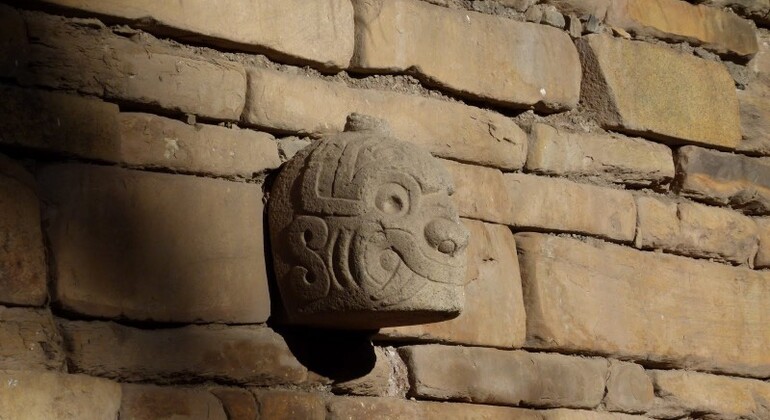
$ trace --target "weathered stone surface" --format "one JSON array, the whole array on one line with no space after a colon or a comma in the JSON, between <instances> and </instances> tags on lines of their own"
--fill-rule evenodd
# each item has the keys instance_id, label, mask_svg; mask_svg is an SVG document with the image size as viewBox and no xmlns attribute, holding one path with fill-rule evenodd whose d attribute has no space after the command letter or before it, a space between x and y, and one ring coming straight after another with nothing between
<instances>
[{"instance_id":1,"label":"weathered stone surface","mask_svg":"<svg viewBox=\"0 0 770 420\"><path fill-rule=\"evenodd\" d=\"M360 419L379 420L402 419L443 420L450 418L457 418L477 420L496 419L539 420L543 419L538 411L507 407L489 406L475 404L447 403L420 401L411 401L393 398L337 397L331 399L328 405L328 420L341 420Z\"/></svg>"},{"instance_id":2,"label":"weathered stone surface","mask_svg":"<svg viewBox=\"0 0 770 420\"><path fill-rule=\"evenodd\" d=\"M748 214L765 214L770 213L770 164L766 160L710 150L691 146L679 148L677 155L677 163L678 181L675 188L681 195L711 204L722 205L728 205Z\"/></svg>"},{"instance_id":3,"label":"weathered stone surface","mask_svg":"<svg viewBox=\"0 0 770 420\"><path fill-rule=\"evenodd\" d=\"M260 185L186 176L143 172L110 167L67 164L46 167L39 174L42 195L47 204L45 215L55 263L56 302L68 310L92 316L166 322L214 322L247 323L264 322L270 314L262 233L262 194Z\"/></svg>"},{"instance_id":4,"label":"weathered stone surface","mask_svg":"<svg viewBox=\"0 0 770 420\"><path fill-rule=\"evenodd\" d=\"M770 267L770 218L755 218L754 220L758 227L759 239L759 246L754 265L757 268L766 268Z\"/></svg>"},{"instance_id":5,"label":"weathered stone surface","mask_svg":"<svg viewBox=\"0 0 770 420\"><path fill-rule=\"evenodd\" d=\"M580 99L594 112L599 123L606 128L676 144L685 143L701 144L728 149L737 147L741 137L738 103L733 80L722 64L679 53L668 48L639 41L616 39L606 35L590 35L582 38L577 44L583 61L584 77Z\"/></svg>"},{"instance_id":6,"label":"weathered stone surface","mask_svg":"<svg viewBox=\"0 0 770 420\"><path fill-rule=\"evenodd\" d=\"M542 174L594 178L613 182L644 186L660 185L669 182L674 176L674 164L671 150L666 146L635 138L631 138L619 135L602 135L564 132L544 124L535 124L532 128L528 150L528 157L525 167L528 171Z\"/></svg>"},{"instance_id":7,"label":"weathered stone surface","mask_svg":"<svg viewBox=\"0 0 770 420\"><path fill-rule=\"evenodd\" d=\"M217 397L222 405L228 420L258 420L258 408L256 400L253 394L246 389L236 388L217 387L208 390Z\"/></svg>"},{"instance_id":8,"label":"weathered stone surface","mask_svg":"<svg viewBox=\"0 0 770 420\"><path fill-rule=\"evenodd\" d=\"M584 16L593 15L599 20L603 20L611 3L611 0L545 0L542 2L553 5L564 14L574 13L579 16Z\"/></svg>"},{"instance_id":9,"label":"weathered stone surface","mask_svg":"<svg viewBox=\"0 0 770 420\"><path fill-rule=\"evenodd\" d=\"M296 360L282 338L268 328L255 326L189 326L178 328L143 330L106 322L61 321L60 325L69 351L69 364L79 372L133 382L140 381L169 382L202 379L260 385L299 384L307 381L307 369Z\"/></svg>"},{"instance_id":10,"label":"weathered stone surface","mask_svg":"<svg viewBox=\"0 0 770 420\"><path fill-rule=\"evenodd\" d=\"M118 418L118 413L121 403L121 386L108 380L80 375L69 375L50 372L39 372L4 370L0 372L0 419L63 419L72 420L81 419L112 420Z\"/></svg>"},{"instance_id":11,"label":"weathered stone surface","mask_svg":"<svg viewBox=\"0 0 770 420\"><path fill-rule=\"evenodd\" d=\"M728 209L717 208L689 202L678 202L671 200L640 195L637 199L637 227L636 246L643 249L660 249L681 255L714 259L752 266L758 247L758 229L756 224L748 217Z\"/></svg>"},{"instance_id":12,"label":"weathered stone surface","mask_svg":"<svg viewBox=\"0 0 770 420\"><path fill-rule=\"evenodd\" d=\"M27 50L26 29L24 21L21 15L17 10L5 5L0 5L0 27L4 28L0 35L0 57L4 57L0 61L0 76L11 78L17 77L19 72L26 64Z\"/></svg>"},{"instance_id":13,"label":"weathered stone surface","mask_svg":"<svg viewBox=\"0 0 770 420\"><path fill-rule=\"evenodd\" d=\"M268 214L276 279L288 323L339 328L372 329L390 326L417 324L455 318L462 309L468 232L460 222L456 208L450 198L453 188L452 179L444 167L426 151L412 144L393 138L381 121L354 114L350 120L351 125L362 124L359 128L320 140L295 155L277 177L272 187Z\"/></svg>"},{"instance_id":14,"label":"weathered stone surface","mask_svg":"<svg viewBox=\"0 0 770 420\"><path fill-rule=\"evenodd\" d=\"M40 220L40 209L34 179L20 164L0 154L0 304L25 305L43 305L47 297L47 271Z\"/></svg>"},{"instance_id":15,"label":"weathered stone surface","mask_svg":"<svg viewBox=\"0 0 770 420\"><path fill-rule=\"evenodd\" d=\"M124 113L119 116L121 131L121 162L146 167L159 167L191 172L227 176L235 176L251 178L254 174L277 168L281 164L276 141L270 134L235 128L233 129L203 124L190 125L179 121L142 113Z\"/></svg>"},{"instance_id":16,"label":"weathered stone surface","mask_svg":"<svg viewBox=\"0 0 770 420\"><path fill-rule=\"evenodd\" d=\"M150 385L122 384L122 401L120 407L119 418L137 420L176 420L191 419L224 420L228 419L220 402L213 394L201 389L161 387Z\"/></svg>"},{"instance_id":17,"label":"weathered stone surface","mask_svg":"<svg viewBox=\"0 0 770 420\"><path fill-rule=\"evenodd\" d=\"M479 13L443 8L412 0L358 0L354 2L356 18L356 50L350 66L366 72L400 72L412 70L433 84L470 98L488 100L504 106L519 107L536 107L552 111L569 109L577 106L581 78L579 58L568 35L557 29ZM442 34L440 43L435 41L437 33Z\"/></svg>"},{"instance_id":18,"label":"weathered stone surface","mask_svg":"<svg viewBox=\"0 0 770 420\"><path fill-rule=\"evenodd\" d=\"M70 89L89 94L218 119L238 120L244 107L246 88L246 76L242 65L230 61L183 57L179 51L144 41L142 37L125 38L112 33L109 29L77 24L59 17L27 12L26 17L29 38L36 40L29 46L29 61L21 77L23 83L62 89Z\"/></svg>"},{"instance_id":19,"label":"weathered stone surface","mask_svg":"<svg viewBox=\"0 0 770 420\"><path fill-rule=\"evenodd\" d=\"M600 412L580 410L559 409L538 412L543 415L543 420L641 420L650 419L647 417L615 413Z\"/></svg>"},{"instance_id":20,"label":"weathered stone surface","mask_svg":"<svg viewBox=\"0 0 770 420\"><path fill-rule=\"evenodd\" d=\"M335 383L332 388L335 393L351 395L372 396L403 396L398 394L400 391L395 383L400 379L406 382L405 373L403 378L394 378L396 370L400 368L405 371L403 363L398 357L396 349L392 347L374 347L375 363L371 370L363 376L346 381ZM397 364L401 366L394 366Z\"/></svg>"},{"instance_id":21,"label":"weathered stone surface","mask_svg":"<svg viewBox=\"0 0 770 420\"><path fill-rule=\"evenodd\" d=\"M739 102L742 132L742 136L743 140L737 148L737 150L757 154L770 155L770 82L758 81L751 84L744 90L736 90Z\"/></svg>"},{"instance_id":22,"label":"weathered stone surface","mask_svg":"<svg viewBox=\"0 0 770 420\"><path fill-rule=\"evenodd\" d=\"M500 114L460 104L426 97L374 90L354 89L342 84L269 70L249 69L249 91L244 119L247 123L274 130L317 136L342 131L348 115L355 112L388 120L395 138L421 145L437 156L514 170L522 168L526 155L526 135L514 122Z\"/></svg>"},{"instance_id":23,"label":"weathered stone surface","mask_svg":"<svg viewBox=\"0 0 770 420\"><path fill-rule=\"evenodd\" d=\"M45 3L130 21L149 31L164 34L178 35L185 40L194 40L221 46L268 54L279 60L309 62L323 67L346 68L353 53L353 9L349 0L326 0L309 2L305 0L229 0L224 8L193 0L186 0L171 2L160 2L153 0L135 0L129 3L119 0L38 0Z\"/></svg>"},{"instance_id":24,"label":"weathered stone surface","mask_svg":"<svg viewBox=\"0 0 770 420\"><path fill-rule=\"evenodd\" d=\"M543 353L529 353L521 351L509 351L485 348L455 347L435 345L401 347L401 353L409 367L410 395L419 398L423 398L506 405L522 405L542 407L560 407L593 408L601 402L604 392L608 363L602 359L591 359Z\"/></svg>"},{"instance_id":25,"label":"weathered stone surface","mask_svg":"<svg viewBox=\"0 0 770 420\"><path fill-rule=\"evenodd\" d=\"M500 170L496 169L472 165L463 164L451 161L443 161L445 166L451 174L455 185L455 192L452 197L457 205L460 216L475 219L502 224L508 224L509 218L510 199L503 174Z\"/></svg>"},{"instance_id":26,"label":"weathered stone surface","mask_svg":"<svg viewBox=\"0 0 770 420\"><path fill-rule=\"evenodd\" d=\"M770 283L766 274L747 269L669 255L644 252L625 247L596 241L585 243L578 240L532 233L516 234L521 267L527 316L528 345L569 352L582 351L619 356L625 359L641 360L679 367L723 372L763 378L770 376L770 329L766 328L770 320Z\"/></svg>"},{"instance_id":27,"label":"weathered stone surface","mask_svg":"<svg viewBox=\"0 0 770 420\"><path fill-rule=\"evenodd\" d=\"M307 393L291 391L256 391L255 393L260 405L260 419L293 419L324 420L326 417L326 411L324 402L318 394Z\"/></svg>"},{"instance_id":28,"label":"weathered stone surface","mask_svg":"<svg viewBox=\"0 0 770 420\"><path fill-rule=\"evenodd\" d=\"M645 371L640 365L613 360L610 361L609 376L607 380L607 391L603 401L607 410L631 413L644 413L652 406L655 396L653 385Z\"/></svg>"},{"instance_id":29,"label":"weathered stone surface","mask_svg":"<svg viewBox=\"0 0 770 420\"><path fill-rule=\"evenodd\" d=\"M678 371L649 371L650 376L653 380L657 396L654 408L650 410L650 415L670 417L687 415L695 413L706 418L710 415L714 415L718 418L735 419L758 419L770 418L770 383L748 379L727 377L694 372Z\"/></svg>"},{"instance_id":30,"label":"weathered stone surface","mask_svg":"<svg viewBox=\"0 0 770 420\"><path fill-rule=\"evenodd\" d=\"M754 20L759 24L767 25L770 24L770 0L696 0L699 2L703 2L711 6L720 7L728 7L741 15Z\"/></svg>"},{"instance_id":31,"label":"weathered stone surface","mask_svg":"<svg viewBox=\"0 0 770 420\"><path fill-rule=\"evenodd\" d=\"M62 370L64 366L64 354L62 346L62 340L57 330L50 312L46 310L19 308L9 308L0 306L0 370Z\"/></svg>"},{"instance_id":32,"label":"weathered stone surface","mask_svg":"<svg viewBox=\"0 0 770 420\"><path fill-rule=\"evenodd\" d=\"M464 224L471 233L468 248L468 266L465 289L466 303L462 313L455 319L444 322L386 329L380 330L380 335L389 339L420 340L506 348L520 347L524 343L526 325L515 240L508 226L488 224L465 219Z\"/></svg>"}]
</instances>

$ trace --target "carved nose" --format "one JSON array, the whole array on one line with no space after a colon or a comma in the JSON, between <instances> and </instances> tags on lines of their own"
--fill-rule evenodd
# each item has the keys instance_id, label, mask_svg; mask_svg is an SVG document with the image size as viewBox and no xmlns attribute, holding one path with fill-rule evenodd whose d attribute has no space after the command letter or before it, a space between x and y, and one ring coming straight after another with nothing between
<instances>
[{"instance_id":1,"label":"carved nose","mask_svg":"<svg viewBox=\"0 0 770 420\"><path fill-rule=\"evenodd\" d=\"M458 223L443 218L441 219L435 219L428 224L425 229L425 236L429 244L435 249L444 254L451 255L455 255L465 249L468 243L469 234L467 230L464 226Z\"/></svg>"}]
</instances>

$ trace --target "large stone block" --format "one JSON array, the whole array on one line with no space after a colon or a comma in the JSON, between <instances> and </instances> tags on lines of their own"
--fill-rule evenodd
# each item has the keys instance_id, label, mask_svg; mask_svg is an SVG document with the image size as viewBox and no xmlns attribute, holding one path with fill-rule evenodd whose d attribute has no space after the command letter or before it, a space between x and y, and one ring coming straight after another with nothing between
<instances>
[{"instance_id":1,"label":"large stone block","mask_svg":"<svg viewBox=\"0 0 770 420\"><path fill-rule=\"evenodd\" d=\"M356 0L354 4L356 15L356 50L350 67L367 72L401 72L411 70L432 84L469 98L487 100L504 106L517 107L535 107L550 111L556 111L574 108L578 102L581 74L578 56L568 35L557 29L474 12L439 7L413 0Z\"/></svg>"},{"instance_id":2,"label":"large stone block","mask_svg":"<svg viewBox=\"0 0 770 420\"><path fill-rule=\"evenodd\" d=\"M39 202L36 191L34 179L20 164L0 154L0 304L25 305L42 306L47 298L47 267L42 235Z\"/></svg>"},{"instance_id":3,"label":"large stone block","mask_svg":"<svg viewBox=\"0 0 770 420\"><path fill-rule=\"evenodd\" d=\"M648 417L623 414L582 410L560 409L542 411L543 420L652 420Z\"/></svg>"},{"instance_id":4,"label":"large stone block","mask_svg":"<svg viewBox=\"0 0 770 420\"><path fill-rule=\"evenodd\" d=\"M249 391L243 388L225 387L215 387L208 390L218 398L229 420L255 420L259 419L259 409L254 395Z\"/></svg>"},{"instance_id":5,"label":"large stone block","mask_svg":"<svg viewBox=\"0 0 770 420\"><path fill-rule=\"evenodd\" d=\"M6 5L0 5L0 27L4 28L0 35L0 67L0 76L10 78L17 77L20 70L25 67L27 56L27 43L26 28L23 17L18 11Z\"/></svg>"},{"instance_id":6,"label":"large stone block","mask_svg":"<svg viewBox=\"0 0 770 420\"><path fill-rule=\"evenodd\" d=\"M652 186L668 183L674 176L674 164L671 150L667 146L635 138L631 138L616 134L608 135L601 135L582 133L572 133L558 130L545 124L535 124L531 129L526 166L527 171L543 174L576 177L596 178L607 181L642 186Z\"/></svg>"},{"instance_id":7,"label":"large stone block","mask_svg":"<svg viewBox=\"0 0 770 420\"><path fill-rule=\"evenodd\" d=\"M766 268L770 267L770 218L755 218L754 220L758 227L759 239L759 246L754 265L757 268Z\"/></svg>"},{"instance_id":8,"label":"large stone block","mask_svg":"<svg viewBox=\"0 0 770 420\"><path fill-rule=\"evenodd\" d=\"M758 80L749 85L745 90L736 90L739 102L742 134L742 141L736 150L753 154L770 155L770 81Z\"/></svg>"},{"instance_id":9,"label":"large stone block","mask_svg":"<svg viewBox=\"0 0 770 420\"><path fill-rule=\"evenodd\" d=\"M91 316L165 322L213 322L246 323L265 322L270 313L262 229L263 209L260 185L186 176L143 172L110 167L66 164L49 166L39 173L40 192L48 204L45 213L52 252L55 262L56 293L54 299L65 309Z\"/></svg>"},{"instance_id":10,"label":"large stone block","mask_svg":"<svg viewBox=\"0 0 770 420\"><path fill-rule=\"evenodd\" d=\"M343 131L348 114L359 113L387 120L396 138L421 145L437 156L514 170L522 168L526 155L526 134L510 119L493 112L452 102L420 96L374 90L354 89L342 84L264 69L249 69L249 92L244 118L247 123L273 130L316 136Z\"/></svg>"},{"instance_id":11,"label":"large stone block","mask_svg":"<svg viewBox=\"0 0 770 420\"><path fill-rule=\"evenodd\" d=\"M121 385L108 380L80 375L69 375L50 372L39 372L4 370L0 372L0 419L79 419L112 420L118 418L118 412L121 405Z\"/></svg>"},{"instance_id":12,"label":"large stone block","mask_svg":"<svg viewBox=\"0 0 770 420\"><path fill-rule=\"evenodd\" d=\"M392 398L340 397L333 397L328 404L328 420L368 419L373 420L408 419L443 420L450 418L472 419L476 420L489 419L542 420L541 412L524 409L473 404L414 401Z\"/></svg>"},{"instance_id":13,"label":"large stone block","mask_svg":"<svg viewBox=\"0 0 770 420\"><path fill-rule=\"evenodd\" d=\"M587 352L686 368L732 373L763 378L770 376L770 329L766 328L770 320L770 283L766 274L747 269L669 255L645 252L597 241L583 242L579 240L532 233L516 234L522 272L528 329L528 346L571 352Z\"/></svg>"},{"instance_id":14,"label":"large stone block","mask_svg":"<svg viewBox=\"0 0 770 420\"><path fill-rule=\"evenodd\" d=\"M228 420L222 405L214 395L204 389L160 387L152 385L122 384L122 399L118 418L122 419L143 420L181 420L185 419Z\"/></svg>"},{"instance_id":15,"label":"large stone block","mask_svg":"<svg viewBox=\"0 0 770 420\"><path fill-rule=\"evenodd\" d=\"M128 3L120 0L37 0L43 3L129 21L145 30L176 36L186 41L192 40L219 46L267 54L275 59L293 62L308 62L321 67L346 68L353 53L353 9L349 0L325 0L317 1L295 0L229 0L226 5L212 4L195 0L167 2L151 0L136 0Z\"/></svg>"},{"instance_id":16,"label":"large stone block","mask_svg":"<svg viewBox=\"0 0 770 420\"><path fill-rule=\"evenodd\" d=\"M510 218L509 216L511 204L503 173L497 169L459 163L446 160L444 164L452 175L455 185L455 192L452 197L457 204L460 216L500 224L507 224Z\"/></svg>"},{"instance_id":17,"label":"large stone block","mask_svg":"<svg viewBox=\"0 0 770 420\"><path fill-rule=\"evenodd\" d=\"M68 358L70 366L79 372L131 382L150 381L159 383L178 382L188 382L204 379L265 386L284 384L299 384L307 380L308 370L296 360L281 336L266 327L250 326L189 326L178 328L143 330L106 322L61 321L60 325L69 351Z\"/></svg>"},{"instance_id":18,"label":"large stone block","mask_svg":"<svg viewBox=\"0 0 770 420\"><path fill-rule=\"evenodd\" d=\"M659 249L681 255L714 259L752 266L757 252L759 235L756 223L748 217L734 211L690 202L681 202L648 196L638 196L637 201L637 227L636 246L643 249Z\"/></svg>"},{"instance_id":19,"label":"large stone block","mask_svg":"<svg viewBox=\"0 0 770 420\"><path fill-rule=\"evenodd\" d=\"M759 24L763 26L770 24L770 0L698 0L698 2L703 2L711 6L720 7L728 7L739 14L756 21Z\"/></svg>"},{"instance_id":20,"label":"large stone block","mask_svg":"<svg viewBox=\"0 0 770 420\"><path fill-rule=\"evenodd\" d=\"M652 406L655 396L653 384L643 368L636 364L617 361L614 360L610 362L609 374L607 381L607 391L603 401L606 408L610 411L616 411L632 413L645 413Z\"/></svg>"},{"instance_id":21,"label":"large stone block","mask_svg":"<svg viewBox=\"0 0 770 420\"><path fill-rule=\"evenodd\" d=\"M303 392L291 391L274 390L270 391L256 391L255 394L259 402L260 410L260 419L293 419L324 420L326 417L326 409L324 400L318 394Z\"/></svg>"},{"instance_id":22,"label":"large stone block","mask_svg":"<svg viewBox=\"0 0 770 420\"><path fill-rule=\"evenodd\" d=\"M770 164L767 160L705 149L691 146L679 148L677 155L677 168L678 176L675 188L679 194L711 204L722 205L728 205L748 214L770 214Z\"/></svg>"},{"instance_id":23,"label":"large stone block","mask_svg":"<svg viewBox=\"0 0 770 420\"><path fill-rule=\"evenodd\" d=\"M242 65L228 61L183 55L182 51L143 40L143 37L125 38L113 33L109 29L76 24L63 18L35 13L26 13L28 36L36 41L30 44L28 64L20 76L22 83L76 91L87 94L216 119L238 120L244 107L246 88L246 75Z\"/></svg>"},{"instance_id":24,"label":"large stone block","mask_svg":"<svg viewBox=\"0 0 770 420\"><path fill-rule=\"evenodd\" d=\"M53 321L50 311L44 310L21 308L9 308L0 306L0 369L17 370L62 370L64 366L64 352L62 346L62 340Z\"/></svg>"},{"instance_id":25,"label":"large stone block","mask_svg":"<svg viewBox=\"0 0 770 420\"><path fill-rule=\"evenodd\" d=\"M460 401L486 404L507 405L521 405L543 407L560 407L593 408L600 403L604 394L608 365L607 361L602 359L590 359L552 354L482 348L425 345L402 347L401 352L409 369L410 395L419 398Z\"/></svg>"},{"instance_id":26,"label":"large stone block","mask_svg":"<svg viewBox=\"0 0 770 420\"><path fill-rule=\"evenodd\" d=\"M669 48L644 42L616 39L606 35L590 35L577 42L583 63L584 75L581 91L582 101L594 112L599 123L605 128L676 144L686 143L699 144L728 149L734 149L740 142L741 132L737 98L733 80L722 64L679 53Z\"/></svg>"},{"instance_id":27,"label":"large stone block","mask_svg":"<svg viewBox=\"0 0 770 420\"><path fill-rule=\"evenodd\" d=\"M379 331L380 336L392 340L421 340L505 348L520 347L525 341L525 317L515 240L508 226L487 224L478 221L466 220L464 222L470 233L470 239L468 247L468 269L466 274L465 295L466 303L462 313L455 319L438 323L383 329Z\"/></svg>"}]
</instances>

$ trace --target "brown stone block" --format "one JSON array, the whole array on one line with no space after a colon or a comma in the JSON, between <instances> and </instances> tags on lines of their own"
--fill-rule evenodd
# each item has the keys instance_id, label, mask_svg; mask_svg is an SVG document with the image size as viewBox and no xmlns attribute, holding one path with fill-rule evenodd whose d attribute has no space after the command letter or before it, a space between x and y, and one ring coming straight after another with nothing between
<instances>
[{"instance_id":1,"label":"brown stone block","mask_svg":"<svg viewBox=\"0 0 770 420\"><path fill-rule=\"evenodd\" d=\"M0 76L10 78L14 78L18 76L21 69L25 68L27 56L27 41L26 28L23 17L17 10L5 5L0 5L0 27L4 29L0 33Z\"/></svg>"},{"instance_id":2,"label":"brown stone block","mask_svg":"<svg viewBox=\"0 0 770 420\"><path fill-rule=\"evenodd\" d=\"M255 394L260 406L259 410L261 419L293 420L291 419L324 420L326 417L326 410L324 401L319 394L291 391L263 391L255 390Z\"/></svg>"},{"instance_id":3,"label":"brown stone block","mask_svg":"<svg viewBox=\"0 0 770 420\"><path fill-rule=\"evenodd\" d=\"M122 384L122 399L118 418L122 419L143 420L167 420L188 419L227 420L228 418L224 411L223 406L215 396L205 390L192 388L181 388L161 387L152 385Z\"/></svg>"},{"instance_id":4,"label":"brown stone block","mask_svg":"<svg viewBox=\"0 0 770 420\"><path fill-rule=\"evenodd\" d=\"M650 379L643 368L636 364L612 360L610 364L609 376L607 380L607 391L603 401L606 408L610 411L617 411L631 413L645 413L652 406L655 395L653 385Z\"/></svg>"},{"instance_id":5,"label":"brown stone block","mask_svg":"<svg viewBox=\"0 0 770 420\"><path fill-rule=\"evenodd\" d=\"M453 418L459 418L473 420L508 419L517 420L544 420L539 411L515 408L473 404L431 402L423 401L414 401L392 398L338 397L334 397L329 401L328 408L329 413L327 420L367 419L372 420L408 419L441 420Z\"/></svg>"},{"instance_id":6,"label":"brown stone block","mask_svg":"<svg viewBox=\"0 0 770 420\"><path fill-rule=\"evenodd\" d=\"M228 420L258 420L258 408L256 400L253 394L247 390L240 388L235 388L218 387L208 390L217 397L222 405Z\"/></svg>"},{"instance_id":7,"label":"brown stone block","mask_svg":"<svg viewBox=\"0 0 770 420\"><path fill-rule=\"evenodd\" d=\"M50 311L46 310L19 308L9 308L0 306L0 369L19 370L64 370L64 351L62 347L62 339L54 323Z\"/></svg>"}]
</instances>

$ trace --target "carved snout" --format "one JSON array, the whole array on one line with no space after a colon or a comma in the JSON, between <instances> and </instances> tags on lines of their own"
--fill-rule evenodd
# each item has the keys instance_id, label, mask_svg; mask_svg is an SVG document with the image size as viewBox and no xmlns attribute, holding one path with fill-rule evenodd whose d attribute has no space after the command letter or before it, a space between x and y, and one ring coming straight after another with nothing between
<instances>
[{"instance_id":1,"label":"carved snout","mask_svg":"<svg viewBox=\"0 0 770 420\"><path fill-rule=\"evenodd\" d=\"M440 218L430 221L425 228L425 237L430 246L442 253L451 256L457 255L467 247L469 237L469 233L465 227L461 224L444 218Z\"/></svg>"}]
</instances>

